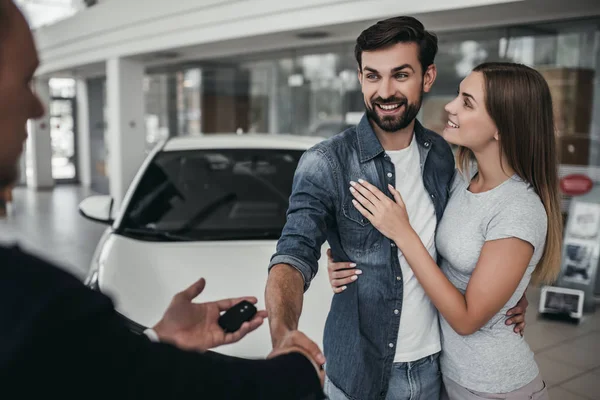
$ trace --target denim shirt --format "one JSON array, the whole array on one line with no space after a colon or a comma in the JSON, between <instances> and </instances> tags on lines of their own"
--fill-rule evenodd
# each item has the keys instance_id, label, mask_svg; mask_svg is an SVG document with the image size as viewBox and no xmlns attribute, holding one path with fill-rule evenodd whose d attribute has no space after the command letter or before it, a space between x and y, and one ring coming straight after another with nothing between
<instances>
[{"instance_id":1,"label":"denim shirt","mask_svg":"<svg viewBox=\"0 0 600 400\"><path fill-rule=\"evenodd\" d=\"M327 239L335 261L351 261L357 263L363 272L361 278L341 293L334 295L326 323L323 341L329 379L351 399L383 399L386 395L397 343L403 296L403 280L396 245L382 234L353 206L349 183L362 178L373 184L392 199L387 184L396 184L395 167L385 152L365 115L358 125L318 144L304 153L295 172L286 223L269 267L282 263L288 264L300 271L304 279L306 291L317 272L322 246ZM441 218L448 199L450 186L454 173L454 158L450 147L441 136L424 128L416 120L415 133L420 155L423 183L434 205L437 221Z\"/></svg>"}]
</instances>

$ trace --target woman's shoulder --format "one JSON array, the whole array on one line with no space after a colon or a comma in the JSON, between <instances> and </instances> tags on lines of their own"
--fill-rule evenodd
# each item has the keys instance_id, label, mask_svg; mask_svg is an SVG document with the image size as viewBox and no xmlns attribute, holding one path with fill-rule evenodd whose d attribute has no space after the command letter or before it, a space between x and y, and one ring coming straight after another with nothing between
<instances>
[{"instance_id":1,"label":"woman's shoulder","mask_svg":"<svg viewBox=\"0 0 600 400\"><path fill-rule=\"evenodd\" d=\"M455 192L458 189L464 189L468 187L472 177L474 175L473 171L462 171L456 167L455 169L454 176L452 182L450 190L451 193Z\"/></svg>"},{"instance_id":2,"label":"woman's shoulder","mask_svg":"<svg viewBox=\"0 0 600 400\"><path fill-rule=\"evenodd\" d=\"M527 231L531 231L531 233L539 233L540 238L545 238L548 221L547 213L544 205L541 199L531 185L519 178L513 177L505 186L501 194L501 198L496 198L496 206L491 216L490 225L497 225L502 226L504 230Z\"/></svg>"}]
</instances>

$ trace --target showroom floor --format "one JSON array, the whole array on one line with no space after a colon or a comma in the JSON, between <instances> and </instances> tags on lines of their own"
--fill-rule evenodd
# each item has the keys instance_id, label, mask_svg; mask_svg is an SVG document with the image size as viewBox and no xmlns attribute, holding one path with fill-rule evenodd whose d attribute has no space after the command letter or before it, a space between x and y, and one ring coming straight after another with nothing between
<instances>
[{"instance_id":1,"label":"showroom floor","mask_svg":"<svg viewBox=\"0 0 600 400\"><path fill-rule=\"evenodd\" d=\"M16 189L14 194L15 204L12 213L6 218L0 220L0 241L7 242L18 241L22 247L59 263L78 277L83 278L88 268L95 246L105 227L82 218L78 213L78 203L92 192L75 186L59 186L52 191L36 192L23 188ZM530 287L527 294L530 302L525 338L536 354L536 359L550 390L550 398L556 400L571 400L600 399L600 310L588 316L578 325L537 319L537 309L539 298L539 289Z\"/></svg>"}]
</instances>

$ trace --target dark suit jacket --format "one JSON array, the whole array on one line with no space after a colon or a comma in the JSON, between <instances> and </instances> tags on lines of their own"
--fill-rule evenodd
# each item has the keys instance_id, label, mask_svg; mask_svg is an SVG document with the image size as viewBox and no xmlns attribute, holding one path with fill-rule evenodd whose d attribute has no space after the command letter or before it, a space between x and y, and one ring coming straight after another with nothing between
<instances>
[{"instance_id":1,"label":"dark suit jacket","mask_svg":"<svg viewBox=\"0 0 600 400\"><path fill-rule=\"evenodd\" d=\"M320 399L324 397L317 376L311 363L302 355L292 354L269 360L248 360L229 357L214 353L185 352L167 344L152 343L146 337L131 333L123 324L110 299L104 295L90 290L69 274L44 261L22 252L17 248L0 247L0 393L2 398L35 399L55 397L62 399L226 399Z\"/></svg>"}]
</instances>

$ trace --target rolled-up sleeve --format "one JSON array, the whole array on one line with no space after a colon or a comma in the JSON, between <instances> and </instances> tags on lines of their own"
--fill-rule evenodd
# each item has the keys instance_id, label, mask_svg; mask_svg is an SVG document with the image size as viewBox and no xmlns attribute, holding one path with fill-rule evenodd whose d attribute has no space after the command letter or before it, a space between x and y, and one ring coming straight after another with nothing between
<instances>
[{"instance_id":1,"label":"rolled-up sleeve","mask_svg":"<svg viewBox=\"0 0 600 400\"><path fill-rule=\"evenodd\" d=\"M287 220L277 245L276 252L271 259L269 266L269 271L273 266L281 263L290 265L298 270L302 274L304 281L304 290L306 291L318 270L318 261L321 255L321 248L326 239L328 228L334 223L335 217L336 178L337 170L325 150L320 148L313 148L304 153L300 160L295 173L287 214Z\"/></svg>"}]
</instances>

